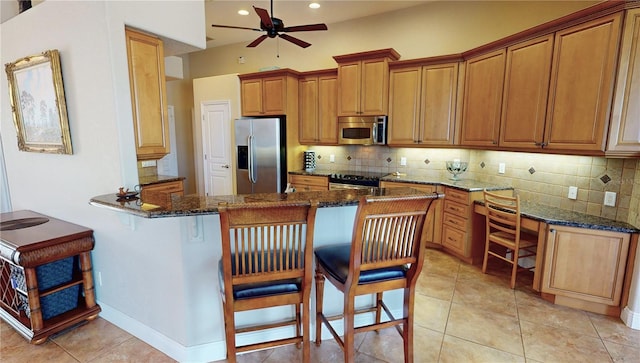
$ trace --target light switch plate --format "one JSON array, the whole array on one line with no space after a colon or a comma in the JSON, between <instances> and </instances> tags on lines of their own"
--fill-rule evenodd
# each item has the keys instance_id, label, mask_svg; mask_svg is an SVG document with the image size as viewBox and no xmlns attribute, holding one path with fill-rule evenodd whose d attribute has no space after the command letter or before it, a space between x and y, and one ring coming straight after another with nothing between
<instances>
[{"instance_id":1,"label":"light switch plate","mask_svg":"<svg viewBox=\"0 0 640 363\"><path fill-rule=\"evenodd\" d=\"M574 200L577 199L577 195L578 189L576 186L570 186L569 188L567 197Z\"/></svg>"},{"instance_id":2,"label":"light switch plate","mask_svg":"<svg viewBox=\"0 0 640 363\"><path fill-rule=\"evenodd\" d=\"M506 170L506 164L504 163L499 163L498 173L500 174L504 174Z\"/></svg>"},{"instance_id":3,"label":"light switch plate","mask_svg":"<svg viewBox=\"0 0 640 363\"><path fill-rule=\"evenodd\" d=\"M335 163L335 155L333 154L331 154L329 158L330 163Z\"/></svg>"},{"instance_id":4,"label":"light switch plate","mask_svg":"<svg viewBox=\"0 0 640 363\"><path fill-rule=\"evenodd\" d=\"M605 206L609 206L614 207L616 203L616 193L614 192L605 192L604 203Z\"/></svg>"},{"instance_id":5,"label":"light switch plate","mask_svg":"<svg viewBox=\"0 0 640 363\"><path fill-rule=\"evenodd\" d=\"M400 161L400 165L402 166L406 166L407 165L407 161L406 157L401 157Z\"/></svg>"}]
</instances>

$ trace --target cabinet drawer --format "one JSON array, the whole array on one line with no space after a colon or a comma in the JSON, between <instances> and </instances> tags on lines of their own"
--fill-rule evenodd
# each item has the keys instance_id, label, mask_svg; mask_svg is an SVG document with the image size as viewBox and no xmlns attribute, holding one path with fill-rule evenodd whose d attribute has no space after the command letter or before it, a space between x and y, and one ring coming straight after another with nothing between
<instances>
[{"instance_id":1,"label":"cabinet drawer","mask_svg":"<svg viewBox=\"0 0 640 363\"><path fill-rule=\"evenodd\" d=\"M445 212L444 215L443 219L443 223L444 223L452 227L460 229L464 231L466 231L467 230L468 220L465 218L460 217L450 213Z\"/></svg>"},{"instance_id":2,"label":"cabinet drawer","mask_svg":"<svg viewBox=\"0 0 640 363\"><path fill-rule=\"evenodd\" d=\"M469 206L465 205L445 199L444 204L444 212L448 212L461 217L466 218L469 214Z\"/></svg>"},{"instance_id":3,"label":"cabinet drawer","mask_svg":"<svg viewBox=\"0 0 640 363\"><path fill-rule=\"evenodd\" d=\"M146 191L159 192L169 192L167 193L179 192L183 191L183 183L180 181L176 181L174 182L170 182L162 183L154 185L150 185L142 188Z\"/></svg>"},{"instance_id":4,"label":"cabinet drawer","mask_svg":"<svg viewBox=\"0 0 640 363\"><path fill-rule=\"evenodd\" d=\"M294 175L290 175L290 181L294 186L298 187L297 184L311 186L323 187L324 189L319 190L327 190L328 186L328 177L320 176L316 176Z\"/></svg>"},{"instance_id":5,"label":"cabinet drawer","mask_svg":"<svg viewBox=\"0 0 640 363\"><path fill-rule=\"evenodd\" d=\"M469 205L469 195L467 192L458 190L457 189L447 188L445 192L445 199L452 200L462 204Z\"/></svg>"},{"instance_id":6,"label":"cabinet drawer","mask_svg":"<svg viewBox=\"0 0 640 363\"><path fill-rule=\"evenodd\" d=\"M327 186L309 185L307 185L298 183L296 184L292 184L296 187L296 191L300 192L317 191L327 191L328 187Z\"/></svg>"},{"instance_id":7,"label":"cabinet drawer","mask_svg":"<svg viewBox=\"0 0 640 363\"><path fill-rule=\"evenodd\" d=\"M450 248L456 252L464 255L464 245L466 237L466 233L461 231L457 229L444 224L443 227L442 242L443 246Z\"/></svg>"}]
</instances>

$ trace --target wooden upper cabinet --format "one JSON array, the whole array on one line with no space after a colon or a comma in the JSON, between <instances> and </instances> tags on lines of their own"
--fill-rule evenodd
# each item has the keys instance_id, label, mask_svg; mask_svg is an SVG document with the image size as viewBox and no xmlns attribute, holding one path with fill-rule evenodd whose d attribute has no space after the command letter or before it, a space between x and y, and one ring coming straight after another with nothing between
<instances>
[{"instance_id":1,"label":"wooden upper cabinet","mask_svg":"<svg viewBox=\"0 0 640 363\"><path fill-rule=\"evenodd\" d=\"M286 106L286 76L277 76L271 77L255 79L247 79L241 80L242 108L242 115L247 116L276 115L285 114Z\"/></svg>"},{"instance_id":2,"label":"wooden upper cabinet","mask_svg":"<svg viewBox=\"0 0 640 363\"><path fill-rule=\"evenodd\" d=\"M640 157L640 9L633 9L628 12L625 21L625 28L623 34L613 109L611 120L608 144L606 154L612 155Z\"/></svg>"},{"instance_id":3,"label":"wooden upper cabinet","mask_svg":"<svg viewBox=\"0 0 640 363\"><path fill-rule=\"evenodd\" d=\"M385 49L381 50L339 56L333 56L338 64L338 116L373 115L387 115L388 105L389 71L388 62L400 59L399 54L392 49Z\"/></svg>"},{"instance_id":4,"label":"wooden upper cabinet","mask_svg":"<svg viewBox=\"0 0 640 363\"><path fill-rule=\"evenodd\" d=\"M299 140L301 144L309 144L316 145L320 144L331 145L337 144L338 133L337 126L337 70L333 70L314 72L302 76L299 81L299 120L300 124L299 129Z\"/></svg>"},{"instance_id":5,"label":"wooden upper cabinet","mask_svg":"<svg viewBox=\"0 0 640 363\"><path fill-rule=\"evenodd\" d=\"M484 146L497 147L499 139L500 120L505 67L506 49L496 51L467 59L466 64L465 86L463 106L463 117L460 143L464 146Z\"/></svg>"},{"instance_id":6,"label":"wooden upper cabinet","mask_svg":"<svg viewBox=\"0 0 640 363\"><path fill-rule=\"evenodd\" d=\"M546 114L553 46L553 34L527 41L507 48L507 54L501 117L501 125L499 146L504 147L531 148L539 148L543 146L544 130Z\"/></svg>"},{"instance_id":7,"label":"wooden upper cabinet","mask_svg":"<svg viewBox=\"0 0 640 363\"><path fill-rule=\"evenodd\" d=\"M545 134L545 149L596 151L604 151L604 146L612 97L622 17L622 13L617 13L556 32L553 58Z\"/></svg>"},{"instance_id":8,"label":"wooden upper cabinet","mask_svg":"<svg viewBox=\"0 0 640 363\"><path fill-rule=\"evenodd\" d=\"M388 144L400 146L418 146L449 145L453 144L456 112L456 105L458 85L458 62L450 63L396 68L390 69Z\"/></svg>"},{"instance_id":9,"label":"wooden upper cabinet","mask_svg":"<svg viewBox=\"0 0 640 363\"><path fill-rule=\"evenodd\" d=\"M163 42L159 38L127 28L125 28L130 83L134 128L137 160L149 160L160 159L170 152L164 64L164 55Z\"/></svg>"},{"instance_id":10,"label":"wooden upper cabinet","mask_svg":"<svg viewBox=\"0 0 640 363\"><path fill-rule=\"evenodd\" d=\"M420 110L422 67L420 66L403 68L390 70L389 107L389 113L387 129L387 142L391 145L409 145L414 146L418 141Z\"/></svg>"}]
</instances>

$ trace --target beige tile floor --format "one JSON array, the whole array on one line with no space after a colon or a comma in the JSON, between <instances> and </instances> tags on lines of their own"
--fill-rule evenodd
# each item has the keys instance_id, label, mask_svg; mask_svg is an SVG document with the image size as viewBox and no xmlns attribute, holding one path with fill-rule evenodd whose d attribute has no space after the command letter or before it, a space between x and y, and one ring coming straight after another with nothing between
<instances>
[{"instance_id":1,"label":"beige tile floor","mask_svg":"<svg viewBox=\"0 0 640 363\"><path fill-rule=\"evenodd\" d=\"M508 271L498 266L484 276L478 267L460 263L457 259L436 250L428 250L416 297L415 362L640 362L640 332L627 327L618 319L553 305L541 299L529 288L532 277L523 273L515 290L508 289ZM30 345L4 322L0 323L0 363L17 362L173 362L170 358L103 319L100 319L61 334L38 346ZM371 332L360 334L357 340L357 362L402 362L402 342L396 331L392 327L379 333ZM241 355L238 362L299 362L302 356L294 345ZM319 347L312 344L312 361L334 363L343 361L341 350L334 341L328 340Z\"/></svg>"}]
</instances>

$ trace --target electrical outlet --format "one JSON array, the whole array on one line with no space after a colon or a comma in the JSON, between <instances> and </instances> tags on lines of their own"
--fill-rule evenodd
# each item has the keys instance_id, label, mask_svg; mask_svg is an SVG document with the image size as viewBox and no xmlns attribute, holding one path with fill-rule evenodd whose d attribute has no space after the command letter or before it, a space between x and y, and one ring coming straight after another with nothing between
<instances>
[{"instance_id":1,"label":"electrical outlet","mask_svg":"<svg viewBox=\"0 0 640 363\"><path fill-rule=\"evenodd\" d=\"M330 163L335 163L335 155L333 154L331 154L329 158Z\"/></svg>"},{"instance_id":2,"label":"electrical outlet","mask_svg":"<svg viewBox=\"0 0 640 363\"><path fill-rule=\"evenodd\" d=\"M406 157L401 157L400 161L400 165L402 166L406 166L407 165L407 161Z\"/></svg>"},{"instance_id":3,"label":"electrical outlet","mask_svg":"<svg viewBox=\"0 0 640 363\"><path fill-rule=\"evenodd\" d=\"M504 163L499 163L498 172L500 174L504 174L506 170L506 164Z\"/></svg>"},{"instance_id":4,"label":"electrical outlet","mask_svg":"<svg viewBox=\"0 0 640 363\"><path fill-rule=\"evenodd\" d=\"M578 189L576 186L570 186L569 188L567 197L574 200L577 199L577 195Z\"/></svg>"},{"instance_id":5,"label":"electrical outlet","mask_svg":"<svg viewBox=\"0 0 640 363\"><path fill-rule=\"evenodd\" d=\"M616 193L614 192L605 192L604 201L604 205L614 207L616 203Z\"/></svg>"},{"instance_id":6,"label":"electrical outlet","mask_svg":"<svg viewBox=\"0 0 640 363\"><path fill-rule=\"evenodd\" d=\"M149 160L147 161L142 161L141 163L142 167L153 167L157 165L156 160Z\"/></svg>"}]
</instances>

